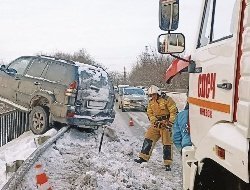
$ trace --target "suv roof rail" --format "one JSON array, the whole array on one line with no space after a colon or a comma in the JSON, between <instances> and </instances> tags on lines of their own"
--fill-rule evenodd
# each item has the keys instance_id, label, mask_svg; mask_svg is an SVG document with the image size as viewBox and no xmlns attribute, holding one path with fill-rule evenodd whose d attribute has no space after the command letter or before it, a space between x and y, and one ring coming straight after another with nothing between
<instances>
[{"instance_id":1,"label":"suv roof rail","mask_svg":"<svg viewBox=\"0 0 250 190\"><path fill-rule=\"evenodd\" d=\"M38 57L42 57L51 59L60 61L64 61L70 64L74 64L75 66L75 62L70 60L59 58L51 56L45 55L38 55Z\"/></svg>"},{"instance_id":2,"label":"suv roof rail","mask_svg":"<svg viewBox=\"0 0 250 190\"><path fill-rule=\"evenodd\" d=\"M53 57L54 56L42 55L38 55L38 57L42 57L49 58L56 60L60 59L59 58Z\"/></svg>"}]
</instances>

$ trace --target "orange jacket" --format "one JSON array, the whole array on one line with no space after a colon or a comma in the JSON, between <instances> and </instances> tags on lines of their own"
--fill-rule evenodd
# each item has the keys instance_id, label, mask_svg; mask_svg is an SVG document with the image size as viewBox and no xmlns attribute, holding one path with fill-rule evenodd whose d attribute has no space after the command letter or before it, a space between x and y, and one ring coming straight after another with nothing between
<instances>
[{"instance_id":1,"label":"orange jacket","mask_svg":"<svg viewBox=\"0 0 250 190\"><path fill-rule=\"evenodd\" d=\"M176 117L177 109L176 105L172 98L170 97L168 97L165 99L161 97L159 97L156 101L154 100L150 100L149 105L148 103L147 114L148 116L151 124L154 125L157 120L157 117L163 116L167 116L168 120L172 126L174 122Z\"/></svg>"}]
</instances>

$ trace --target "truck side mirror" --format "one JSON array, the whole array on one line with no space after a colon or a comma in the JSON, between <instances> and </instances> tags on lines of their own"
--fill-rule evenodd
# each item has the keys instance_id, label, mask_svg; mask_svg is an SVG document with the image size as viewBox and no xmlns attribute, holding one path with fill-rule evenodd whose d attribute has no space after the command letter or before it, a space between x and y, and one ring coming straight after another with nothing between
<instances>
[{"instance_id":1,"label":"truck side mirror","mask_svg":"<svg viewBox=\"0 0 250 190\"><path fill-rule=\"evenodd\" d=\"M160 0L159 3L159 26L161 30L168 31L173 31L177 29L178 28L179 18L179 0Z\"/></svg>"},{"instance_id":2,"label":"truck side mirror","mask_svg":"<svg viewBox=\"0 0 250 190\"><path fill-rule=\"evenodd\" d=\"M168 34L163 34L159 35L157 42L158 50L159 53L164 54L178 53L182 53L185 49L185 38L183 34L181 33L170 33Z\"/></svg>"}]
</instances>

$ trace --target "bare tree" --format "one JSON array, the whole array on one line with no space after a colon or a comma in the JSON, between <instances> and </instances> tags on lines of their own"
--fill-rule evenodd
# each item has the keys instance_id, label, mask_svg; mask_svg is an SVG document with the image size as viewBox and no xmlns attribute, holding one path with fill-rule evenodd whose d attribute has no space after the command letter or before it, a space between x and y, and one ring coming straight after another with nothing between
<instances>
[{"instance_id":1,"label":"bare tree","mask_svg":"<svg viewBox=\"0 0 250 190\"><path fill-rule=\"evenodd\" d=\"M46 53L44 54L47 55L63 59L71 60L73 61L87 64L92 65L100 66L104 68L101 64L96 62L87 52L85 49L80 49L79 51L75 52L72 54L61 52L50 53ZM38 53L40 55L45 53L43 53Z\"/></svg>"},{"instance_id":2,"label":"bare tree","mask_svg":"<svg viewBox=\"0 0 250 190\"><path fill-rule=\"evenodd\" d=\"M122 73L120 73L116 71L113 71L109 72L109 75L111 78L114 86L119 86L117 85L123 84L123 77Z\"/></svg>"},{"instance_id":3,"label":"bare tree","mask_svg":"<svg viewBox=\"0 0 250 190\"><path fill-rule=\"evenodd\" d=\"M177 76L173 78L170 84L166 84L165 79L165 74L167 69L172 62L173 60L172 56L159 54L156 50L147 47L144 52L143 52L138 56L137 61L133 67L129 77L130 84L135 86L139 85L148 86L154 84L162 88L164 88L168 90L179 89L187 88L188 84L188 75L186 74L177 75Z\"/></svg>"}]
</instances>

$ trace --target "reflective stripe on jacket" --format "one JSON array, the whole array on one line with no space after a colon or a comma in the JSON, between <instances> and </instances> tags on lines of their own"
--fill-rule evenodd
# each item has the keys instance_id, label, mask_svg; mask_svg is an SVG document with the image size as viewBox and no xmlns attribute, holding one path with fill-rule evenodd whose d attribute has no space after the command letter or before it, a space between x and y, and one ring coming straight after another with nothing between
<instances>
[{"instance_id":1,"label":"reflective stripe on jacket","mask_svg":"<svg viewBox=\"0 0 250 190\"><path fill-rule=\"evenodd\" d=\"M147 110L147 114L152 125L154 124L157 119L157 117L162 116L167 116L169 122L173 124L174 123L177 111L176 105L172 98L171 97L167 97L167 99L165 99L161 97L159 97L156 101L154 100L150 100Z\"/></svg>"}]
</instances>

